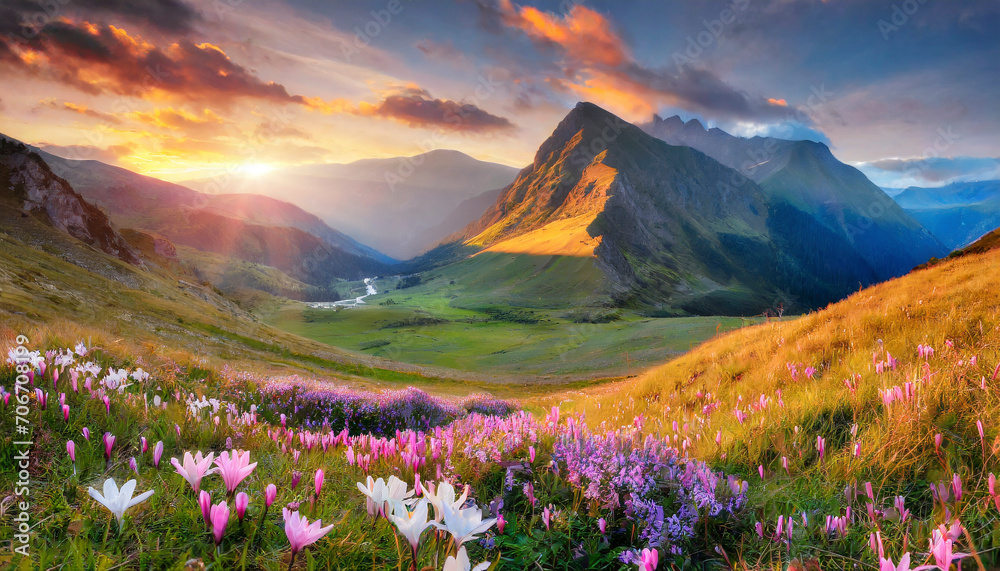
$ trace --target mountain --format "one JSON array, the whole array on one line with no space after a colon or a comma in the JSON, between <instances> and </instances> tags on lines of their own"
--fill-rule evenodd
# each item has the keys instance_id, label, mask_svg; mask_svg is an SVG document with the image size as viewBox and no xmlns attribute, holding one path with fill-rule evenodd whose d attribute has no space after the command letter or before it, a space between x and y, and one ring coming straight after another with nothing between
<instances>
[{"instance_id":1,"label":"mountain","mask_svg":"<svg viewBox=\"0 0 1000 571\"><path fill-rule=\"evenodd\" d=\"M428 249L480 216L483 210L473 212L462 206L465 202L498 190L509 184L519 171L515 168L477 160L457 151L435 150L418 156L362 160L347 164L319 164L278 169L262 175L238 175L222 180L188 181L186 186L212 194L237 193L260 194L280 198L316 214L328 224L397 259L408 259Z\"/></svg>"},{"instance_id":2,"label":"mountain","mask_svg":"<svg viewBox=\"0 0 1000 571\"><path fill-rule=\"evenodd\" d=\"M143 265L138 253L116 230L103 212L75 192L68 182L54 173L42 158L20 142L0 135L0 196L5 204L19 209L27 216L38 212L47 223L81 241L131 264Z\"/></svg>"},{"instance_id":3,"label":"mountain","mask_svg":"<svg viewBox=\"0 0 1000 571\"><path fill-rule=\"evenodd\" d=\"M320 288L316 295L323 296L323 291L336 279L354 279L384 273L394 263L392 259L329 227L318 218L289 203L261 195L208 195L190 189L96 161L73 161L40 152L54 172L68 180L81 195L105 210L118 225L152 232L177 245L217 254L225 258L273 267L293 278Z\"/></svg>"},{"instance_id":4,"label":"mountain","mask_svg":"<svg viewBox=\"0 0 1000 571\"><path fill-rule=\"evenodd\" d=\"M795 215L812 217L824 226L826 239L836 241L823 245L814 242L822 236L809 237L816 246L827 248L844 241L873 268L878 281L902 275L932 257L946 254L950 250L858 170L837 160L826 145L810 141L794 141L765 137L742 138L733 136L717 128L707 129L696 119L686 122L675 116L665 119L654 115L653 121L640 126L648 133L671 144L690 146L734 169L757 183L777 208Z\"/></svg>"},{"instance_id":5,"label":"mountain","mask_svg":"<svg viewBox=\"0 0 1000 571\"><path fill-rule=\"evenodd\" d=\"M591 103L580 103L569 113L537 151L533 164L524 169L480 220L468 226L459 239L464 246L481 249L472 257L522 255L551 260L533 268L533 281L548 273L569 296L574 287L581 287L554 270L558 259L590 259L602 273L599 292L617 304L651 305L683 313L706 314L756 314L782 305L790 310L816 307L844 297L859 286L879 280L872 266L843 238L808 214L768 196L756 183L694 148L667 144Z\"/></svg>"},{"instance_id":6,"label":"mountain","mask_svg":"<svg viewBox=\"0 0 1000 571\"><path fill-rule=\"evenodd\" d=\"M908 187L894 197L895 201L947 246L953 249L964 247L1000 225L1000 181L957 182L938 188Z\"/></svg>"}]
</instances>

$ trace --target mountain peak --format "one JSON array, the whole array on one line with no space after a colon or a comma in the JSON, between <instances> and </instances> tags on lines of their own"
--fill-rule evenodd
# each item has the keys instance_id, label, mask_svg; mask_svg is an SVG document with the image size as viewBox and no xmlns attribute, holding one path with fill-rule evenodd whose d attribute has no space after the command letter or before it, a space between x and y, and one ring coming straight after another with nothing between
<instances>
[{"instance_id":1,"label":"mountain peak","mask_svg":"<svg viewBox=\"0 0 1000 571\"><path fill-rule=\"evenodd\" d=\"M704 132L706 130L702 123L698 119L694 118L684 124L684 129L690 131Z\"/></svg>"},{"instance_id":2,"label":"mountain peak","mask_svg":"<svg viewBox=\"0 0 1000 571\"><path fill-rule=\"evenodd\" d=\"M583 141L604 141L606 147L609 138L616 138L625 130L638 129L626 121L599 106L589 102L579 102L560 122L550 136L539 148L535 157L534 164L536 168L545 163L553 152L561 152L566 149L573 139L578 137ZM587 144L585 149L591 157L598 152L599 143ZM589 149L596 152L589 153Z\"/></svg>"}]
</instances>

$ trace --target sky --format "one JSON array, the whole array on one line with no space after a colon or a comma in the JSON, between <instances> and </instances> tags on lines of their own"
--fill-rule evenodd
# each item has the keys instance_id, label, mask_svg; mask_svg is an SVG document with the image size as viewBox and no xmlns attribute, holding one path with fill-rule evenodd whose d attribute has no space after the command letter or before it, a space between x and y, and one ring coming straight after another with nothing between
<instances>
[{"instance_id":1,"label":"sky","mask_svg":"<svg viewBox=\"0 0 1000 571\"><path fill-rule=\"evenodd\" d=\"M95 159L172 181L264 172L288 165L411 155L442 148L456 149L480 159L521 167L531 162L536 149L577 101L591 101L635 123L676 114L744 136L767 135L815 140L828 144L839 159L855 165L881 186L939 186L955 180L1000 179L1000 0L949 2L942 0L517 1L513 0L385 0L332 2L305 0L0 0L0 132L68 158Z\"/></svg>"}]
</instances>

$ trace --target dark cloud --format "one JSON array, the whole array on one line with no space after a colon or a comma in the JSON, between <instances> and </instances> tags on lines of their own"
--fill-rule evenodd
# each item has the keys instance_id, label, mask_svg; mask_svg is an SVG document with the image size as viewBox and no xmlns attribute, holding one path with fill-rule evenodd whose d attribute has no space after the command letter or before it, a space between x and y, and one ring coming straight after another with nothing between
<instances>
[{"instance_id":1,"label":"dark cloud","mask_svg":"<svg viewBox=\"0 0 1000 571\"><path fill-rule=\"evenodd\" d=\"M140 22L166 32L181 33L186 33L201 19L200 15L186 3L179 0L72 0L74 4L81 6L85 9L108 15L119 15L131 20Z\"/></svg>"},{"instance_id":2,"label":"dark cloud","mask_svg":"<svg viewBox=\"0 0 1000 571\"><path fill-rule=\"evenodd\" d=\"M396 94L390 95L377 104L362 104L358 110L359 114L393 119L407 124L412 127L434 127L457 132L492 132L513 131L516 126L506 118L494 115L470 103L462 103L451 100L431 98L424 90L420 92Z\"/></svg>"},{"instance_id":3,"label":"dark cloud","mask_svg":"<svg viewBox=\"0 0 1000 571\"><path fill-rule=\"evenodd\" d=\"M941 186L954 182L1000 179L1000 158L958 157L951 158L937 157L927 158L893 158L861 163L856 166L878 185L886 187L926 186L931 187Z\"/></svg>"},{"instance_id":4,"label":"dark cloud","mask_svg":"<svg viewBox=\"0 0 1000 571\"><path fill-rule=\"evenodd\" d=\"M131 24L139 25L146 29L171 34L187 34L203 19L196 10L181 0L55 0L44 2L36 0L6 0L0 8L0 29L7 33L14 33L28 40L47 25L67 18L111 23L116 25Z\"/></svg>"},{"instance_id":5,"label":"dark cloud","mask_svg":"<svg viewBox=\"0 0 1000 571\"><path fill-rule=\"evenodd\" d=\"M303 97L290 95L282 84L262 80L250 70L234 62L219 47L206 43L195 44L186 40L177 40L165 48L160 48L118 27L57 21L48 24L32 38L15 44L10 38L0 40L0 62L30 75L54 80L74 87L88 94L108 93L150 98L160 92L166 92L175 98L190 101L211 100L215 102L226 102L243 97L262 99L280 103L306 103Z\"/></svg>"}]
</instances>

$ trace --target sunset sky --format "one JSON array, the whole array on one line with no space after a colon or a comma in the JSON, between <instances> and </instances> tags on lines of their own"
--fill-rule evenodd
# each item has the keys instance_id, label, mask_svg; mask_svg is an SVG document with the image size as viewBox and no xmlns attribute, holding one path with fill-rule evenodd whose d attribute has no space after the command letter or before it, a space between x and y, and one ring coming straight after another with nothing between
<instances>
[{"instance_id":1,"label":"sunset sky","mask_svg":"<svg viewBox=\"0 0 1000 571\"><path fill-rule=\"evenodd\" d=\"M590 100L634 122L648 121L654 113L695 117L738 135L768 134L826 142L840 159L860 166L878 185L934 185L962 178L1000 179L1000 2L750 0L730 2L559 2L384 0L364 2L197 0L0 0L0 132L63 156L96 159L169 180L201 178L228 172L261 172L285 165L410 155L436 148L453 148L483 159L522 167L575 101Z\"/></svg>"}]
</instances>

